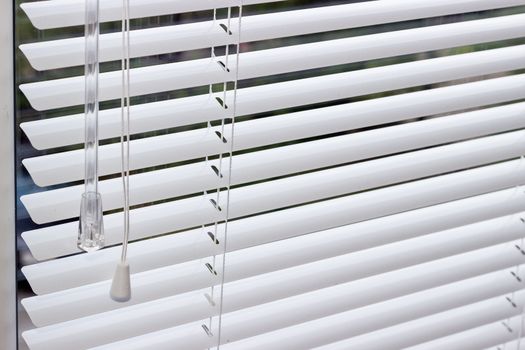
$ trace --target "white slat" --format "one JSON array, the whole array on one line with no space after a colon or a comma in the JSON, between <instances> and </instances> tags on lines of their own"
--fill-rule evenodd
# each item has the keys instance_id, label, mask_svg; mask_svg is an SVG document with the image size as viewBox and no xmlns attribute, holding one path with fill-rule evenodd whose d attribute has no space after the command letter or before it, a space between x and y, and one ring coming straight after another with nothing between
<instances>
[{"instance_id":1,"label":"white slat","mask_svg":"<svg viewBox=\"0 0 525 350\"><path fill-rule=\"evenodd\" d=\"M282 13L274 13L265 17L257 16L258 20L253 22L259 26L252 28L253 32L264 32L264 23L269 32L269 23L273 24L273 30L283 30L283 27L292 27L286 35L297 35L319 31L326 31L347 28L348 24L357 22L356 26L361 26L407 20L411 19L446 15L450 14L510 7L524 4L522 0L442 0L437 4L423 3L416 0L391 0L374 2L316 8L312 10L289 11ZM52 0L46 1L25 3L20 6L30 19L33 25L39 29L45 29L84 24L84 10L82 0ZM183 0L130 0L130 18L136 18L194 11L238 5L239 0L194 0L190 2ZM101 22L121 20L122 5L119 0L107 0L102 2L100 10ZM243 0L242 4L247 5L280 1L281 0ZM299 25L304 22L304 27Z\"/></svg>"},{"instance_id":2,"label":"white slat","mask_svg":"<svg viewBox=\"0 0 525 350\"><path fill-rule=\"evenodd\" d=\"M254 247L229 253L225 268L225 282L239 281L225 285L225 298L233 300L242 299L240 295L251 295L260 303L271 301L279 295L277 285L284 284L281 293L298 293L313 279L317 280L315 287L320 288L344 281L354 280L389 271L507 242L525 237L524 223L513 215L499 218L358 252L347 254L354 249L348 244L350 231L335 229ZM132 275L133 298L125 304L115 302L106 297L110 281L25 299L21 302L34 323L39 327L75 319L111 310L170 297L178 294L205 288L220 281L207 270L203 265L212 260L209 258ZM505 245L505 256L509 259L503 265L485 252L484 257L491 266L509 267L525 262L525 258L513 245ZM194 319L185 322L199 320L214 311L208 305L203 311L209 313L193 315ZM179 313L166 306L162 311L173 315ZM241 279L252 277L249 290ZM321 278L316 274L320 273L332 276ZM228 310L233 311L235 307L229 302ZM348 238L337 237L343 231ZM479 270L471 267L470 275ZM202 292L196 301L201 304ZM256 283L257 279L263 279L263 283ZM328 248L324 241L330 241ZM421 251L427 252L423 257Z\"/></svg>"},{"instance_id":3,"label":"white slat","mask_svg":"<svg viewBox=\"0 0 525 350\"><path fill-rule=\"evenodd\" d=\"M240 54L241 63L240 78L277 74L406 54L515 38L525 35L524 14L479 20L375 34L258 51ZM84 38L74 38L40 42L20 45L20 49L33 67L38 70L54 69L84 64ZM174 26L132 31L130 35L130 57L137 57L169 53L191 48L199 48L199 41L192 40L189 48L181 45L182 38L177 37L181 26ZM159 68L178 78L179 86L198 86L222 79L231 78L218 63L209 59L201 59L159 66ZM104 34L100 38L100 62L121 59L121 33ZM70 88L80 91L84 90L82 76L74 80L69 80ZM140 81L140 72L148 73L150 69L136 69L136 79ZM210 43L208 37L201 47L208 47ZM243 35L242 41L251 41L250 36ZM227 37L223 29L218 29L217 33ZM209 25L210 32L220 25ZM235 70L235 63L231 62L230 69ZM183 29L183 33L187 35L188 31ZM352 26L352 22L347 23Z\"/></svg>"},{"instance_id":4,"label":"white slat","mask_svg":"<svg viewBox=\"0 0 525 350\"><path fill-rule=\"evenodd\" d=\"M358 208L348 215L358 221L411 209L498 190L523 184L525 168L525 163L518 160L432 178L359 194L352 196ZM351 166L343 168L337 168L234 189L230 191L229 214L230 219L327 198L344 194L344 188L351 184L347 177L353 174ZM223 220L225 211L218 211L206 195L130 210L130 239L133 240L203 225ZM56 257L55 252L64 251L75 252L78 221L24 232L22 237L33 252L41 249L47 257ZM117 243L121 237L122 213L105 215L105 237L108 245ZM218 203L219 207L226 208L223 196ZM317 191L311 192L312 187Z\"/></svg>"},{"instance_id":5,"label":"white slat","mask_svg":"<svg viewBox=\"0 0 525 350\"><path fill-rule=\"evenodd\" d=\"M481 326L490 322L494 322L518 315L523 305L524 292L520 291L513 296L517 307L512 306L506 298L512 298L513 294L483 302L465 306L452 311L439 314L434 317L427 317L383 330L376 331L369 334L320 347L314 350L327 350L360 349L374 350L385 349L386 343L393 348L399 349L431 339L439 338L445 335ZM493 336L493 334L486 334L485 337ZM466 347L461 350L473 349ZM515 332L514 337L519 336ZM512 348L506 350L518 350Z\"/></svg>"},{"instance_id":6,"label":"white slat","mask_svg":"<svg viewBox=\"0 0 525 350\"><path fill-rule=\"evenodd\" d=\"M506 343L485 349L486 350L524 350L525 348L525 340L524 338L520 338L513 341L506 342Z\"/></svg>"},{"instance_id":7,"label":"white slat","mask_svg":"<svg viewBox=\"0 0 525 350\"><path fill-rule=\"evenodd\" d=\"M221 347L228 350L249 350L273 348L278 349L305 349L326 344L334 340L360 334L411 320L418 317L430 316L430 321L439 322L443 314L436 313L460 307L466 304L480 302L449 312L464 315L470 311L478 311L476 315L482 323L483 318L494 318L498 319L518 314L518 309L511 306L501 294L519 290L521 286L506 270L499 273L485 275L380 303L284 328L292 322L301 322L302 312L308 312L309 308L299 308L294 302L294 298L285 299L232 313L226 314L222 316ZM211 347L217 344L217 325L212 328L213 337L209 337L200 327L201 323L191 323L186 325L167 329L154 333L127 339L120 342L97 347L96 350L121 349L146 349L153 344L158 350L171 349L175 346L190 350ZM315 293L298 296L297 299L312 296L311 309L316 311L323 308L323 303L315 304ZM521 306L525 298L525 292L516 292L516 303ZM462 318L458 324L468 323ZM260 334L265 331L273 332ZM293 317L297 313L299 317Z\"/></svg>"},{"instance_id":8,"label":"white slat","mask_svg":"<svg viewBox=\"0 0 525 350\"><path fill-rule=\"evenodd\" d=\"M510 76L420 91L328 107L314 109L235 124L235 150L243 149L347 130L410 119L433 114L448 113L458 110L505 102L525 97L525 75ZM213 111L205 108L203 112L190 104L181 109L180 100L175 100L130 106L131 132L136 133L183 125L191 122L186 115L191 115L194 121L202 122L212 118ZM34 147L38 149L45 149L82 143L84 136L84 114L25 122L20 125ZM211 144L202 131L195 131L179 133L181 139L185 140L178 152L184 155L185 159L197 158L205 154L212 154L223 144L218 144L214 134L218 129L211 129ZM100 134L102 139L119 136L120 130L120 110L111 109L100 111ZM261 104L254 110L243 110L247 114L263 112L270 110L266 105ZM283 104L275 108L290 107ZM151 114L150 109L156 112Z\"/></svg>"},{"instance_id":9,"label":"white slat","mask_svg":"<svg viewBox=\"0 0 525 350\"><path fill-rule=\"evenodd\" d=\"M315 240L317 230L326 234L328 229L334 237L343 237L349 243L345 244L339 239L334 238L337 251L345 250L349 252L394 242L502 216L514 214L525 210L525 196L521 187L473 197L400 213L367 221L350 224L353 220L346 214L352 210L353 202L346 197L232 221L228 224L228 252L290 238L309 234L314 236L305 240ZM112 277L114 265L120 255L120 246L97 251L91 254L80 254L61 259L48 261L23 267L22 271L37 294L44 294L106 280ZM137 273L207 257L225 249L221 239L218 244L212 244L206 230L197 229L131 243L129 247L128 254L132 272ZM319 250L322 246L333 247L333 242L325 240L318 243ZM219 224L217 233L223 232L225 224ZM272 262L266 260L261 262L262 266Z\"/></svg>"},{"instance_id":10,"label":"white slat","mask_svg":"<svg viewBox=\"0 0 525 350\"><path fill-rule=\"evenodd\" d=\"M460 288L456 290L449 288L448 295L440 295L445 300L432 299L420 300L416 295L408 297L410 301L396 300L401 304L395 305L389 305L382 311L378 309L382 304L361 310L365 315L357 312L337 315L333 317L266 334L262 336L224 346L225 350L241 349L246 350L266 349L278 340L282 340L282 349L303 348L326 344L326 341L340 337L346 337L353 334L352 330L356 328L362 333L372 331L381 327L377 323L384 325L396 323L404 317L404 321L410 321L419 316L427 316L400 326L396 327L397 332L383 342L383 347L402 348L407 344L412 344L423 339L431 339L458 329L465 329L519 314L519 309L511 305L503 295L481 302L492 288L489 281L485 280L485 284L479 283L478 288L483 290L470 289L473 295L469 295L466 289ZM503 280L514 285L515 291L523 287L505 270ZM515 293L515 301L518 307L523 307L525 292L520 291ZM461 298L462 300L451 305L457 308L446 312L441 312L451 307L442 307L442 304L450 303L450 299ZM407 310L403 310L404 305L403 301L414 307ZM369 317L378 323L367 322L368 311L373 314ZM348 333L344 333L344 327L349 328ZM354 349L353 344L345 349ZM356 349L367 349L365 345ZM321 332L325 333L321 336L316 336ZM431 312L438 314L428 316ZM439 289L430 292L436 293ZM276 344L276 349L281 345Z\"/></svg>"},{"instance_id":11,"label":"white slat","mask_svg":"<svg viewBox=\"0 0 525 350\"><path fill-rule=\"evenodd\" d=\"M370 158L481 136L486 134L525 128L525 121L522 116L525 111L525 103L444 117L326 139L250 153L233 157L231 184L234 185L252 182L350 162ZM219 160L209 161L138 174L130 176L131 205L139 204L196 193L215 188L220 184L226 185L227 178L220 179L216 171L221 168ZM78 208L83 190L82 184L60 189L41 192L22 196L21 200L33 220L38 223L45 223L78 216ZM479 157L464 163L472 166L517 157L524 154L525 136L523 130L476 141L469 141L465 145L474 155L478 153ZM101 180L98 191L102 194L105 211L122 207L122 190L119 185L120 179ZM149 161L156 155L162 159L161 150L155 151L155 146L161 143L153 143L149 148L152 153L143 152L145 161ZM454 162L442 157L443 169L452 166ZM446 150L435 149L426 151L437 156ZM83 168L82 164L66 168L71 172L76 171L77 167ZM61 160L54 158L54 164L65 164L66 158ZM462 146L448 146L447 150L460 150ZM222 170L228 166L229 158L224 158ZM81 154L74 152L77 158L67 157L73 160L82 159ZM177 148L167 147L165 156L171 156L168 150ZM405 157L396 157L401 164ZM119 158L114 158L113 164L118 163ZM169 163L158 160L159 164ZM45 164L42 158L39 164Z\"/></svg>"},{"instance_id":12,"label":"white slat","mask_svg":"<svg viewBox=\"0 0 525 350\"><path fill-rule=\"evenodd\" d=\"M445 337L411 347L405 350L437 350L441 349L454 350L477 350L514 340L518 334L525 334L525 324L522 320L521 316L503 320L483 326L471 329ZM519 350L510 346L505 348L508 350Z\"/></svg>"},{"instance_id":13,"label":"white slat","mask_svg":"<svg viewBox=\"0 0 525 350\"><path fill-rule=\"evenodd\" d=\"M331 263L329 270L310 264L307 275L298 271L289 270L287 276L280 276L273 281L270 275L238 282L239 286L225 289L225 298L232 301L225 304L227 314L222 318L241 313L246 319L246 314L251 311L256 315L259 310L258 321L250 322L248 327L257 334L339 312L342 303L347 303L345 310L353 308L352 304L348 305L348 297L352 284L333 288L324 288L326 282L332 280L333 271L344 274L345 265L341 265L339 270L336 262L345 261L340 259ZM44 327L24 333L24 337L34 349L39 349L38 344L45 345L54 349L66 349L74 342L78 348L82 349L192 322L190 310L203 305L209 314L204 313L203 320L219 308L212 308L200 290L196 295L183 295L113 311ZM451 294L451 285L442 286L428 292L419 292L425 296L435 294L442 296L444 300L431 307L435 312L448 303L459 306L468 301L472 302L519 289L522 285L506 270L465 280L451 284L459 292L455 296ZM291 316L291 310L298 310L300 305L311 305L310 309L303 310L310 316L298 312ZM473 292L470 300L466 299L466 289ZM403 311L393 316L403 320ZM234 331L238 336L241 332L248 336L241 328ZM199 343L189 345L191 349L199 348ZM188 298L195 300L190 307ZM272 313L275 322L270 324ZM177 342L171 345L178 348ZM525 277L525 272L518 275ZM316 299L317 307L313 306ZM423 308L422 312L429 312Z\"/></svg>"},{"instance_id":14,"label":"white slat","mask_svg":"<svg viewBox=\"0 0 525 350\"><path fill-rule=\"evenodd\" d=\"M36 28L41 29L47 29L64 27L78 25L83 25L85 21L84 0L49 0L47 1L41 1L27 2L20 5L21 8L26 14ZM140 18L206 10L231 6L238 6L240 0L194 0L190 1L184 0L130 0L130 18ZM122 2L118 0L105 0L100 3L100 21L105 22L121 20L122 15ZM285 0L241 0L244 5L258 4L283 1Z\"/></svg>"},{"instance_id":15,"label":"white slat","mask_svg":"<svg viewBox=\"0 0 525 350\"><path fill-rule=\"evenodd\" d=\"M301 82L301 88L293 92L292 96L302 92L303 105L315 102L304 99L312 89L307 82L315 83L319 90L317 100L335 100L353 95L365 95L373 92L384 91L438 82L524 68L525 44L503 48L405 63L350 72L273 84L269 84L249 89L238 89L237 109L242 112L246 92L255 90L272 90L274 96L279 93L282 99L285 95L281 89ZM21 84L19 87L35 110L44 110L84 104L84 89L74 89L71 85L82 81L76 77ZM155 93L187 87L179 82L177 72L173 72L162 65L158 65L130 70L130 92L131 96ZM99 99L102 101L120 98L121 77L119 71L100 74L99 89ZM244 79L251 77L250 73L258 74L256 69L245 74L241 70L239 78ZM227 74L223 71L215 82L222 82ZM261 103L259 98L251 103ZM220 66L210 61L214 66ZM203 98L198 96L191 99ZM223 111L223 114L232 112Z\"/></svg>"},{"instance_id":16,"label":"white slat","mask_svg":"<svg viewBox=\"0 0 525 350\"><path fill-rule=\"evenodd\" d=\"M520 56L525 55L524 45L509 48L513 50L498 53L504 55L509 54L510 56L498 56L495 50L435 59L384 67L374 68L360 71L306 79L283 83L266 85L255 88L244 89L247 94L243 95L243 89L238 91L238 107L242 116L243 97L256 98L254 102L262 100L253 95L254 89L266 96L271 94L276 100L280 100L290 93L302 99L309 96L311 89L310 84L314 83L318 84L316 89L323 85L324 90L318 90L317 98L328 93L328 99L343 98L332 94L341 94L341 89L348 89L349 94L364 94L376 91L377 88L382 91L394 88L398 88L443 80L450 74L450 79L456 74L456 78L485 73L489 73L487 66L491 66L491 62L483 62L483 57L490 56L497 59L511 60L512 64L524 65L525 59L517 60L511 58L513 52ZM38 161L41 168L46 169L53 174L68 174L62 170L57 170L57 164L50 161L57 156L61 164L59 153L45 157L42 161L40 157L24 160L25 166L30 170L31 164ZM112 152L115 158L120 151L116 144L108 147ZM104 171L104 159L102 155L101 164L101 174L110 173L110 171ZM132 168L138 168L132 163L141 160L136 156L131 159ZM449 60L453 60L457 65L452 67L448 66ZM136 143L148 143L145 138ZM291 91L281 91L285 88L292 88ZM44 185L49 185L56 182L47 183L39 182ZM271 92L263 92L269 88L273 88ZM115 162L107 162L117 168ZM81 174L80 168L76 167L77 173ZM467 59L478 60L473 63ZM461 64L456 60L461 57ZM70 180L78 179L78 175ZM157 164L148 163L144 166ZM444 68L438 64L445 64ZM286 103L290 103L289 99Z\"/></svg>"}]
</instances>

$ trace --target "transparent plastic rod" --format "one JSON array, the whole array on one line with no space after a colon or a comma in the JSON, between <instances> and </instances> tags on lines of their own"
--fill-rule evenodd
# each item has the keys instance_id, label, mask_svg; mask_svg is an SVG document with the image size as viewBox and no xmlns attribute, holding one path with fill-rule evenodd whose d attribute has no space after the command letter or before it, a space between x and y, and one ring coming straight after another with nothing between
<instances>
[{"instance_id":1,"label":"transparent plastic rod","mask_svg":"<svg viewBox=\"0 0 525 350\"><path fill-rule=\"evenodd\" d=\"M102 213L102 200L98 190L98 92L99 66L99 0L86 0L85 7L86 20L85 25L85 191L82 196L81 203L79 226L78 247L85 251L96 251L104 246L103 218Z\"/></svg>"},{"instance_id":2,"label":"transparent plastic rod","mask_svg":"<svg viewBox=\"0 0 525 350\"><path fill-rule=\"evenodd\" d=\"M98 51L99 41L98 43L99 31L98 14L99 0L86 0L86 15L85 38L85 131L85 192L98 192L98 107L98 78L99 72Z\"/></svg>"}]
</instances>

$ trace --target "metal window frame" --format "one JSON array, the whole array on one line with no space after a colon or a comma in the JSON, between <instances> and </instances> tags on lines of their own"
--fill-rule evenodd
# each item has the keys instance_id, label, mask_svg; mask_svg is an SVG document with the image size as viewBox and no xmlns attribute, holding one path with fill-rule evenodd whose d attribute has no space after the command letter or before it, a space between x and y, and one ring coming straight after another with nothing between
<instances>
[{"instance_id":1,"label":"metal window frame","mask_svg":"<svg viewBox=\"0 0 525 350\"><path fill-rule=\"evenodd\" d=\"M15 222L16 218L15 211L15 138L14 67L14 1L5 0L0 2L0 349L10 350L17 349L17 317L16 284L16 243Z\"/></svg>"}]
</instances>

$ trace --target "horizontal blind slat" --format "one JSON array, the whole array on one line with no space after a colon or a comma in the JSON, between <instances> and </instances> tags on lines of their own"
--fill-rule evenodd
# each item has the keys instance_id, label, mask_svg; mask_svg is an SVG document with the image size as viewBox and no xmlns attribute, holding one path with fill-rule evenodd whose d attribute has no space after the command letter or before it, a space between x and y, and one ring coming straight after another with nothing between
<instances>
[{"instance_id":1,"label":"horizontal blind slat","mask_svg":"<svg viewBox=\"0 0 525 350\"><path fill-rule=\"evenodd\" d=\"M507 216L383 246L353 253L345 238L334 234L348 231L340 230L331 230L316 234L312 238L302 236L284 241L271 243L229 253L225 268L225 300L242 300L242 295L252 295L258 303L268 302L292 293L298 294L312 279L316 279L315 288L321 288L423 263L474 250L492 246L524 237L523 224L517 216ZM107 298L109 282L87 285L71 290L24 299L22 303L34 322L39 327L120 308L125 313L124 307L148 302L207 287L219 281L204 268L205 261L212 262L210 257L206 259L132 275L133 297L127 304L116 303ZM512 245L506 245L506 253L512 261L501 267L508 267L525 262L525 257ZM224 312L251 305L244 301L239 304L231 301ZM180 312L163 307L163 311L173 315ZM330 245L320 243L324 240L332 241ZM200 313L194 320L206 317ZM319 278L318 273L331 277ZM471 267L470 274L479 270ZM197 292L199 302L203 293ZM429 252L421 257L420 251ZM493 266L501 266L490 260ZM208 307L205 312L213 312Z\"/></svg>"},{"instance_id":2,"label":"horizontal blind slat","mask_svg":"<svg viewBox=\"0 0 525 350\"><path fill-rule=\"evenodd\" d=\"M495 191L523 184L525 165L518 160L498 164L412 182L350 196L358 207L348 216L353 218L354 222L396 213L402 211ZM130 215L131 224L130 239L133 240L203 225L222 220L222 214L204 197L197 197L131 210ZM311 201L322 199L322 190L311 192L307 190L324 184L330 188L330 181L326 182L325 172L318 172L274 181L269 185L265 183L230 190L230 203L229 218L232 219L273 209L283 206L298 204L297 200L287 196L295 193L303 194L302 199ZM71 253L75 252L76 230L78 223L74 222L24 232L22 236L35 257L40 256L35 251L40 250L49 257L56 257L55 253L66 250ZM105 215L105 230L107 245L115 244L121 236L122 215L118 213ZM219 206L224 207L224 203L218 202ZM313 176L318 182L311 181Z\"/></svg>"},{"instance_id":3,"label":"horizontal blind slat","mask_svg":"<svg viewBox=\"0 0 525 350\"><path fill-rule=\"evenodd\" d=\"M468 330L414 346L405 350L435 350L439 349L458 350L463 350L470 347L471 348L483 349L487 347L494 346L510 341L516 338L516 334L523 334L525 331L525 323L522 322L522 318L519 316L508 319L504 319L497 322ZM509 346L507 350L520 350L515 347L513 348Z\"/></svg>"},{"instance_id":4,"label":"horizontal blind slat","mask_svg":"<svg viewBox=\"0 0 525 350\"><path fill-rule=\"evenodd\" d=\"M506 299L504 295L498 296L488 280L478 285L479 290L461 288L451 290L454 285L449 285L449 295L438 293L447 289L447 286L429 292L430 296L434 293L435 298L419 299L417 294L407 297L413 299L405 302L413 307L407 307L402 299L398 299L399 305L385 305L377 304L361 312L366 315L361 315L357 312L342 314L270 333L262 336L236 343L231 343L223 346L225 350L243 349L248 350L265 349L277 340L271 336L280 337L281 344L292 347L297 344L310 346L323 345L333 339L344 338L356 333L372 332L382 326L389 326L396 323L412 320L418 316L425 317L397 327L397 333L390 342L383 343L384 346L391 346L395 348L400 344L412 344L423 339L430 339L454 332L458 329L465 329L519 314L519 306L523 305L525 293L509 272L505 271L501 277L501 283L510 283L513 287L502 292L506 294L514 289L517 308L513 307ZM492 294L494 298L486 300L481 299ZM342 331L345 327L350 328L346 334ZM382 306L386 306L385 310L378 310ZM324 332L323 336L317 337L320 332ZM459 287L462 283L454 284ZM359 331L353 332L356 327ZM371 316L367 317L370 311Z\"/></svg>"},{"instance_id":5,"label":"horizontal blind slat","mask_svg":"<svg viewBox=\"0 0 525 350\"><path fill-rule=\"evenodd\" d=\"M525 128L525 122L522 117L525 108L524 104L472 112L342 136L234 156L232 160L232 179L220 178L212 168L221 169L220 161L215 160L143 173L130 176L131 206L210 190L229 181L231 185L238 185L335 165L443 144L505 131ZM432 157L438 157L442 172L484 164L517 157L525 153L525 131L518 131L428 150L413 154L424 163L426 153ZM21 200L34 222L43 223L69 218L78 217L78 211L74 209L79 206L83 185L79 185L53 190L21 196ZM119 186L119 178L100 181L99 187L104 203L104 211L121 208L122 190ZM396 161L405 167L417 164L416 158L409 156L394 156L395 160L384 159L369 163L371 168L360 168L370 173L381 163L393 170L390 183L397 182L396 170L392 162ZM430 166L421 172L413 171L411 176L402 179L405 181L441 172L434 167ZM363 186L356 175L361 172L357 164L353 173L356 181L355 191L375 187L374 183ZM463 149L468 149L471 153L464 162L458 161ZM55 158L52 163L58 170L65 161L59 161ZM230 158L223 158L223 169L229 165ZM340 193L350 192L343 186ZM29 172L34 173L32 168L26 163ZM450 153L450 160L442 155ZM74 152L78 159L82 156ZM77 167L84 168L81 163Z\"/></svg>"},{"instance_id":6,"label":"horizontal blind slat","mask_svg":"<svg viewBox=\"0 0 525 350\"><path fill-rule=\"evenodd\" d=\"M229 222L227 252L233 251L295 237L302 236L304 240L309 241L325 234L345 237L348 241L347 245L342 243L338 248L354 251L403 240L495 218L499 216L511 215L525 210L525 196L520 188L500 191L399 213L367 221L355 223L346 214L352 207L351 197L345 197L237 220ZM110 279L114 263L120 252L119 247L110 247L88 255L84 254L70 256L62 259L52 260L23 267L22 271L37 294L44 294ZM196 229L130 243L128 250L128 257L131 264L131 272L136 273L210 256L217 250L225 249L221 240L218 245L211 244L205 230ZM324 241L318 246L331 245L330 241ZM218 232L224 229L224 224L218 224Z\"/></svg>"},{"instance_id":7,"label":"horizontal blind slat","mask_svg":"<svg viewBox=\"0 0 525 350\"><path fill-rule=\"evenodd\" d=\"M403 348L415 344L437 338L460 331L481 326L485 324L515 317L519 314L519 308L523 303L523 291L518 291L516 300L517 302L517 308L512 307L506 298L513 295L503 296L494 301L490 300L480 303L469 305L436 315L437 317L427 317L396 326L373 332L351 339L345 340L317 348L314 350L335 350L350 349L355 346L373 350L384 349L385 345L393 346ZM513 308L515 312L499 314L499 311L508 310L508 305ZM517 337L517 332L510 336ZM511 347L506 349L513 350L518 350ZM492 308L496 313L489 312ZM489 305L495 302L492 307ZM491 333L486 335L490 337Z\"/></svg>"},{"instance_id":8,"label":"horizontal blind slat","mask_svg":"<svg viewBox=\"0 0 525 350\"><path fill-rule=\"evenodd\" d=\"M244 53L240 55L241 68L239 72L239 79L244 79L337 65L414 53L515 38L525 35L524 14L491 18L374 34L335 40L323 41ZM215 59L200 59L143 68L132 69L133 84L144 84L145 78L153 72L160 71L166 75L163 80L177 79L177 88L198 86L233 78L231 74L227 74L217 61L224 61L224 57L219 56ZM20 49L33 67L38 70L54 69L84 64L84 38L75 38L41 42L20 45ZM180 43L181 38L177 37L179 26L130 31L130 57L140 57L182 51L189 48ZM100 40L100 62L118 60L121 56L121 33L101 35ZM62 88L83 91L82 77L67 80L68 84ZM216 42L210 42L209 34L201 47L218 46ZM223 30L209 25L207 31L219 34ZM118 77L114 77L112 82L107 85L112 87L118 84ZM199 48L198 41L191 39L192 48ZM236 71L235 62L229 62L230 71ZM243 36L243 41L250 41L250 36ZM110 76L105 72L101 77ZM231 44L236 43L229 38ZM161 79L157 84L163 84Z\"/></svg>"},{"instance_id":9,"label":"horizontal blind slat","mask_svg":"<svg viewBox=\"0 0 525 350\"><path fill-rule=\"evenodd\" d=\"M50 0L48 1L41 1L25 2L20 5L21 9L25 12L34 26L39 29L48 29L79 25L85 24L84 0ZM130 0L130 18L139 18L175 14L187 12L199 11L231 6L238 6L240 0L194 0L190 1L184 0ZM122 11L122 2L119 0L106 0L100 3L100 22L116 21L121 19ZM242 0L244 5L260 4L283 1L285 0Z\"/></svg>"},{"instance_id":10,"label":"horizontal blind slat","mask_svg":"<svg viewBox=\"0 0 525 350\"><path fill-rule=\"evenodd\" d=\"M428 115L446 113L524 98L525 94L525 75L522 74L425 90L397 95L286 114L262 119L236 123L235 150L245 149L268 144L321 135L346 130L411 119ZM21 123L21 127L35 148L42 149L64 146L83 142L83 115L72 115ZM186 109L168 112L172 101L131 106L131 132L137 133L178 126L177 122L183 114L195 116L197 122L202 122L205 115L198 115L198 109L191 106ZM178 151L187 159L213 153L213 149L218 146L215 141L212 146L203 141L202 130L178 134L183 140L190 142L193 137L199 140L199 146L195 142ZM105 139L118 136L120 131L120 111L115 109L101 111L99 120L101 139ZM165 114L148 114L149 107L159 110L165 110Z\"/></svg>"},{"instance_id":11,"label":"horizontal blind slat","mask_svg":"<svg viewBox=\"0 0 525 350\"><path fill-rule=\"evenodd\" d=\"M484 350L501 350L503 346L503 349L514 350L524 350L525 348L525 340L524 338L520 338L513 341L510 341L503 344L498 344L497 346L488 348Z\"/></svg>"},{"instance_id":12,"label":"horizontal blind slat","mask_svg":"<svg viewBox=\"0 0 525 350\"><path fill-rule=\"evenodd\" d=\"M208 317L205 313L213 310L202 295L193 296L183 296L177 300L174 298L159 300L153 303L134 306L64 323L44 327L26 333L26 339L29 334L56 349L63 349L75 339L76 346L84 348L176 326L180 324L195 322L190 316L192 309L203 309L204 318ZM362 298L363 284L357 283L357 293L352 288L356 283L349 283L342 285L321 289L322 280L319 289L294 296L289 295L285 298L252 307L261 320L251 323L251 333L259 334L266 331L299 323L304 320L308 321L357 307L362 306L362 301L356 298L350 299L346 296L351 293ZM498 287L487 288L488 290L474 293L471 302L507 291L516 291L520 284L506 270L484 275L453 283L460 290L466 286L470 289L475 285L484 288L489 277L493 277L493 284L502 284ZM457 305L465 296L457 298L450 294L451 285L439 286L433 290L420 292L415 295L440 294L446 300L441 306L451 303ZM259 299L252 293L239 298L237 293L232 293L231 297L237 297L224 312L231 311L233 315L249 312L250 308L235 311L235 306L247 305ZM270 324L271 315L276 323ZM292 310L300 310L302 306L304 311L290 312ZM384 280L392 281L387 274ZM92 337L95 332L99 337ZM316 304L315 299L322 302ZM246 291L252 291L252 286ZM409 298L402 296L401 300ZM196 348L193 343L190 348ZM388 301L383 303L390 306ZM524 276L523 272L517 276ZM309 283L310 289L314 285ZM227 313L223 317L231 315ZM304 307L309 305L310 309Z\"/></svg>"},{"instance_id":13,"label":"horizontal blind slat","mask_svg":"<svg viewBox=\"0 0 525 350\"><path fill-rule=\"evenodd\" d=\"M423 3L416 0L389 0L387 1L365 2L354 4L316 8L312 10L306 10L290 11L272 14L270 23L268 16L262 17L257 21L259 25L273 23L278 30L290 23L303 21L314 30L333 30L344 28L350 23L355 23L358 19L357 26L379 24L418 18L438 16L460 13L518 6L524 4L522 0L442 0L436 4ZM53 0L51 1L32 2L22 3L21 7L30 19L33 25L39 29L47 29L84 24L84 9L82 0ZM153 1L143 0L131 0L130 5L130 18L137 18L184 12L188 12L230 6L235 6L240 3L236 0L201 0L189 2L185 0L157 0ZM101 3L101 22L121 20L122 5L119 0L109 0ZM243 0L243 5L274 2L283 0ZM300 35L297 29L287 35ZM383 13L381 17L376 14L378 10ZM348 20L349 13L354 15ZM334 22L340 25L334 28ZM260 27L255 31L262 31Z\"/></svg>"},{"instance_id":14,"label":"horizontal blind slat","mask_svg":"<svg viewBox=\"0 0 525 350\"><path fill-rule=\"evenodd\" d=\"M236 106L241 116L244 112L244 108L249 107L251 103L256 104L261 103L260 95L253 95L253 90L269 93L266 98L273 97L276 103L281 102L284 97L297 96L298 105L341 99L346 97L364 95L375 92L392 90L415 86L519 69L524 67L525 45L507 47L442 57L348 72L265 85L237 90ZM73 89L71 84L81 87L82 78L74 77L22 84L19 87L33 108L38 111L84 104L84 89ZM172 90L186 86L178 86L177 76L171 76L169 70L163 69L163 65L148 67L130 70L130 95L135 96ZM104 101L120 98L121 77L119 71L100 74L99 89L99 100ZM224 82L226 73L222 72L216 82ZM218 102L206 95L209 103L214 103L219 106ZM313 101L308 98L312 91L317 93ZM223 69L213 62L211 67L216 66L216 70ZM296 91L287 91L296 84ZM241 78L249 78L239 71ZM233 113L225 109L222 114ZM226 105L232 105L227 98ZM311 84L315 84L317 88L312 88ZM196 96L190 100L200 98Z\"/></svg>"},{"instance_id":15,"label":"horizontal blind slat","mask_svg":"<svg viewBox=\"0 0 525 350\"><path fill-rule=\"evenodd\" d=\"M228 350L239 349L247 350L266 349L271 345L287 348L307 348L322 345L340 339L411 320L418 317L430 316L430 321L439 322L443 313L435 314L446 309L464 316L467 311L483 311L477 313L479 321L495 318L494 321L505 317L518 315L519 310L511 306L501 294L519 290L520 284L505 270L496 277L491 274L451 284L362 308L341 313L242 340L248 336L260 334L261 330L279 328L295 312L287 309L288 300L282 300L223 315L222 320L222 340L234 341L220 346ZM117 349L124 347L135 350L147 348L147 344L155 344L156 349L162 350L167 349L176 344L190 350L213 346L217 340L199 332L200 322L176 327L95 348L99 350ZM521 306L525 298L525 292L519 291L516 295L517 304ZM466 306L462 306L469 303L476 303ZM459 324L466 322L462 319Z\"/></svg>"}]
</instances>

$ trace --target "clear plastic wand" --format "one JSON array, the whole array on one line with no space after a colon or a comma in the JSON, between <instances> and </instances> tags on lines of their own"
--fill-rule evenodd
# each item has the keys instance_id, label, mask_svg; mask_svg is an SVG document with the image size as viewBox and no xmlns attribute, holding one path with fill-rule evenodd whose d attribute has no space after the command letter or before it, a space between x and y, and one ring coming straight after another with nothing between
<instances>
[{"instance_id":1,"label":"clear plastic wand","mask_svg":"<svg viewBox=\"0 0 525 350\"><path fill-rule=\"evenodd\" d=\"M85 16L85 189L81 200L78 240L77 244L80 249L88 252L98 250L104 246L104 236L102 202L101 196L98 192L98 107L99 52L99 0L86 0Z\"/></svg>"}]
</instances>

